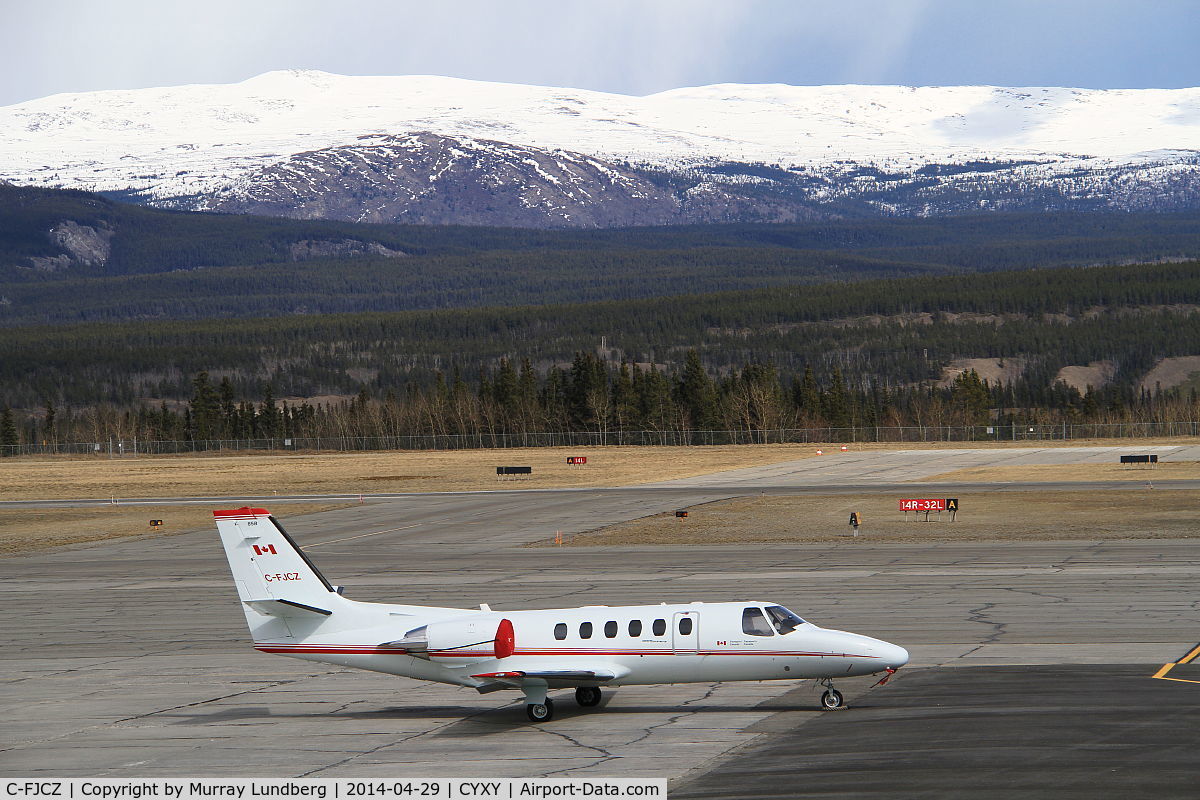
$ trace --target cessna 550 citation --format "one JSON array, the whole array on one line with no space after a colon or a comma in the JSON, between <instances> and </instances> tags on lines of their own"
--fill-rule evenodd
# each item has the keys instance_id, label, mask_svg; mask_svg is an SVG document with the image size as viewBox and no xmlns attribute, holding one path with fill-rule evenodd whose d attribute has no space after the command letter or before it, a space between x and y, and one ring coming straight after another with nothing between
<instances>
[{"instance_id":1,"label":"cessna 550 citation","mask_svg":"<svg viewBox=\"0 0 1200 800\"><path fill-rule=\"evenodd\" d=\"M905 648L866 636L820 628L777 604L757 601L634 606L590 606L567 609L497 612L484 605L478 610L360 602L347 599L328 582L273 517L265 509L245 508L213 512L257 651L474 688L481 693L509 689L523 691L529 719L539 723L552 719L554 706L547 690L573 688L578 705L591 708L601 702L601 687L698 682L814 679L827 688L820 700L826 710L843 706L843 696L833 687L832 678L886 673L884 680L909 660Z\"/></svg>"}]
</instances>

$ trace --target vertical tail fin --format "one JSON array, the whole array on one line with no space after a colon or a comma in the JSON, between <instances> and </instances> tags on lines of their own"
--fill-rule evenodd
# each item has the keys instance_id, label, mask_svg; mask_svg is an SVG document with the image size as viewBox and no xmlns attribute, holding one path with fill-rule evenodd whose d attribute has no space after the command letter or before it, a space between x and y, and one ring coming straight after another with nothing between
<instances>
[{"instance_id":1,"label":"vertical tail fin","mask_svg":"<svg viewBox=\"0 0 1200 800\"><path fill-rule=\"evenodd\" d=\"M213 512L239 596L245 608L247 620L255 641L301 638L330 616L346 602L337 592L266 509L246 508Z\"/></svg>"}]
</instances>

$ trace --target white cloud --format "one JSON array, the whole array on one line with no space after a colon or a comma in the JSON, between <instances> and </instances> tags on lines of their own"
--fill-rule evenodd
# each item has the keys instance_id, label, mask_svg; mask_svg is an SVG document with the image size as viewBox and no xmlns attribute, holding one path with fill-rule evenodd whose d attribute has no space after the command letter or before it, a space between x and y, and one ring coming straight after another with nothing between
<instances>
[{"instance_id":1,"label":"white cloud","mask_svg":"<svg viewBox=\"0 0 1200 800\"><path fill-rule=\"evenodd\" d=\"M56 92L241 80L271 69L312 68L348 74L432 74L644 94L682 86L721 82L880 83L1013 81L1084 85L1162 85L1197 79L1198 55L1192 44L1200 16L1186 13L1192 0L1156 0L1163 13L1146 15L1137 0L997 0L988 4L959 0L452 0L206 0L200 4L171 0L0 0L5 37L0 53L0 105Z\"/></svg>"}]
</instances>

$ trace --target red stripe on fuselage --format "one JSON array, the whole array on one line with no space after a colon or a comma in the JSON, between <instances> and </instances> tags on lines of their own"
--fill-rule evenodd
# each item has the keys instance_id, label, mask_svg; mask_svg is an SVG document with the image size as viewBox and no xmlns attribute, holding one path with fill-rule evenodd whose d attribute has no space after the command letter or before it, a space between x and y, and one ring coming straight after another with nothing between
<instances>
[{"instance_id":1,"label":"red stripe on fuselage","mask_svg":"<svg viewBox=\"0 0 1200 800\"><path fill-rule=\"evenodd\" d=\"M624 656L673 655L679 652L698 655L715 655L798 657L873 658L879 657L863 654L829 653L796 651L722 650L702 650L684 649L680 651L665 648L649 650L612 650L602 649L584 650L562 649L545 650L519 649L514 652L513 656ZM407 651L401 648L392 648L364 645L322 645L271 643L255 644L255 649L270 653L360 654L375 655L408 655ZM495 655L490 651L460 651L441 653L427 653L431 657L454 659L459 658L491 658Z\"/></svg>"}]
</instances>

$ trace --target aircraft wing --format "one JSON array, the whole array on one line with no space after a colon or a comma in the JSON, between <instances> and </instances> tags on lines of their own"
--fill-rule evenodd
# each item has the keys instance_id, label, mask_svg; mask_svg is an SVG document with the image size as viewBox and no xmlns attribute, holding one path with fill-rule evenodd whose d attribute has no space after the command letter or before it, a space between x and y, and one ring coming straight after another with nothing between
<instances>
[{"instance_id":1,"label":"aircraft wing","mask_svg":"<svg viewBox=\"0 0 1200 800\"><path fill-rule=\"evenodd\" d=\"M477 687L479 691L484 692L506 687L520 687L531 681L543 681L552 688L560 688L564 686L572 686L582 683L607 682L628 674L628 668L616 665L594 666L581 665L577 668L565 667L550 669L533 669L483 673L470 676L487 682Z\"/></svg>"},{"instance_id":2,"label":"aircraft wing","mask_svg":"<svg viewBox=\"0 0 1200 800\"><path fill-rule=\"evenodd\" d=\"M565 680L608 681L617 677L616 671L611 669L587 670L582 669L576 670L561 669L557 670L519 671L484 673L470 676L477 678L518 682L524 679Z\"/></svg>"}]
</instances>

